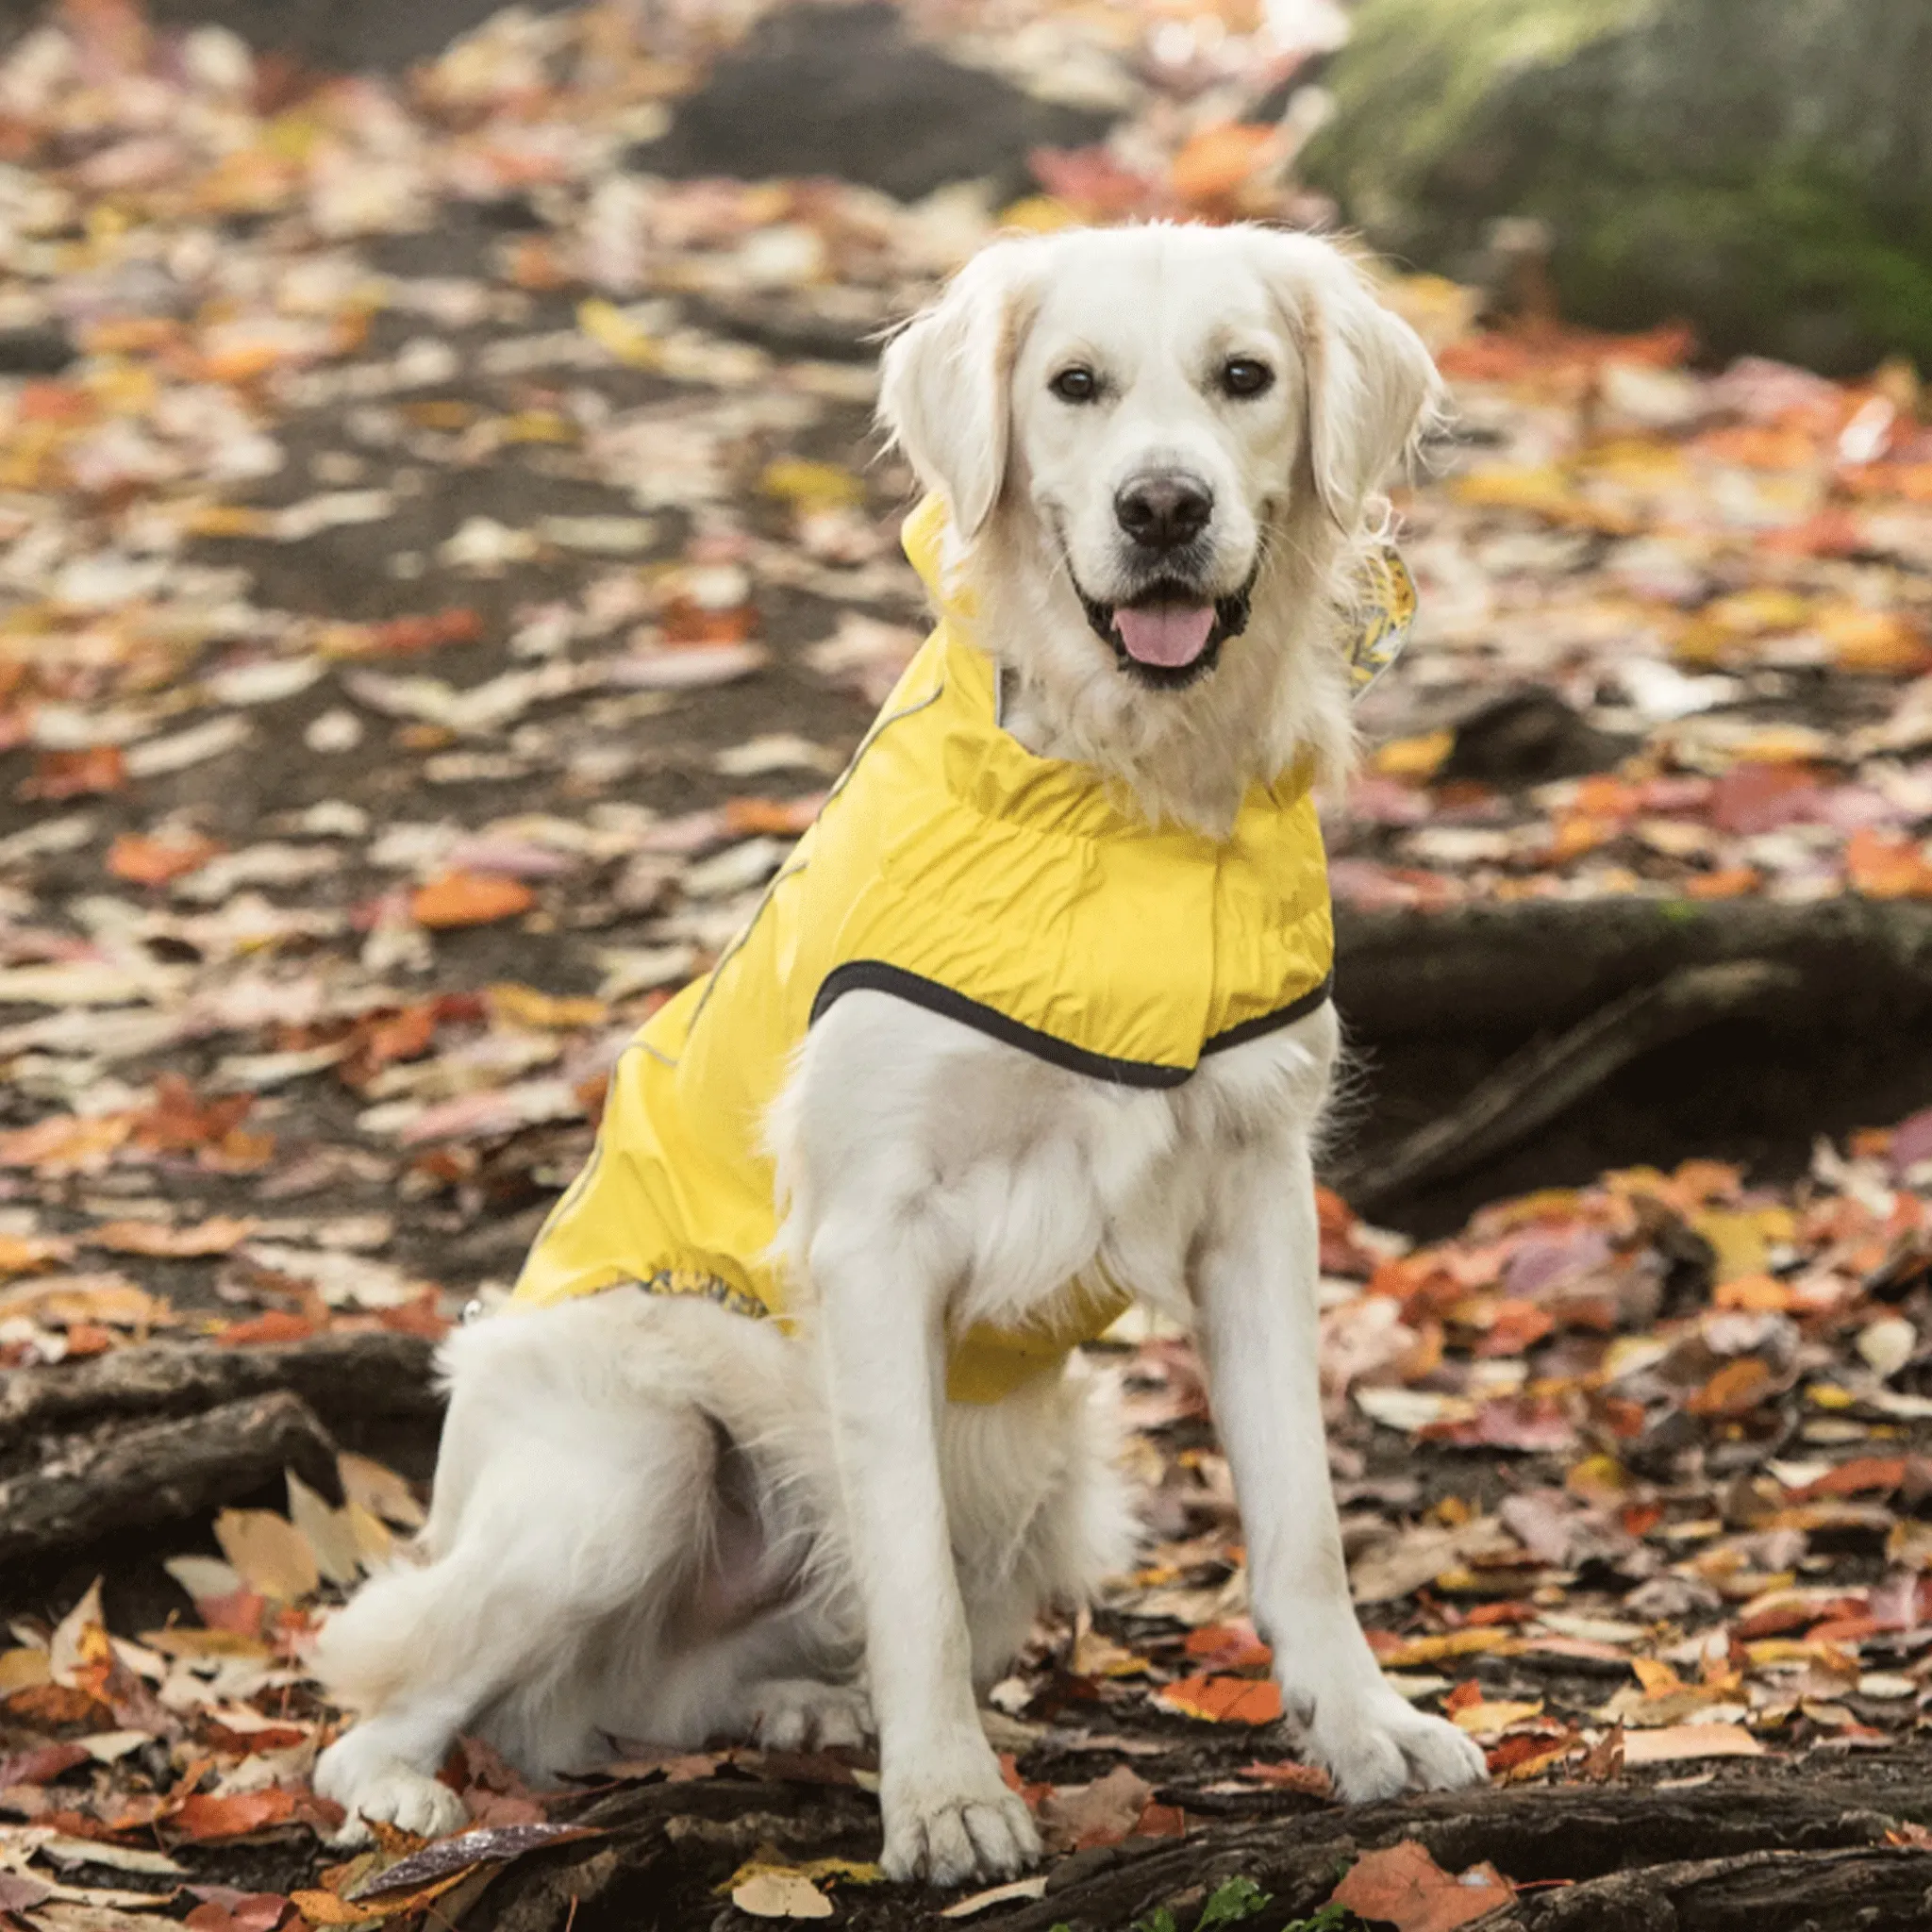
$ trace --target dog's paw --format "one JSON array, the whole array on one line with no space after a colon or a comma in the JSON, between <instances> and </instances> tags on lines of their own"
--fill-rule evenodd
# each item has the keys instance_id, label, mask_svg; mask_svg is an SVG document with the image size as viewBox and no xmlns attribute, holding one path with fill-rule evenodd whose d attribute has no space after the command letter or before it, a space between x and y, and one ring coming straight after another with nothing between
<instances>
[{"instance_id":1,"label":"dog's paw","mask_svg":"<svg viewBox=\"0 0 1932 1932\"><path fill-rule=\"evenodd\" d=\"M1349 1804L1388 1799L1410 1788L1449 1790L1484 1781L1488 1774L1484 1755L1474 1741L1443 1719L1413 1709L1398 1693L1378 1683L1357 1694L1338 1697L1332 1692L1319 1701L1302 1740L1305 1754L1328 1771L1339 1797Z\"/></svg>"},{"instance_id":2,"label":"dog's paw","mask_svg":"<svg viewBox=\"0 0 1932 1932\"><path fill-rule=\"evenodd\" d=\"M372 1841L371 1821L387 1824L424 1838L437 1839L466 1828L471 1821L462 1798L439 1781L391 1757L378 1756L361 1741L363 1733L353 1731L325 1751L317 1760L312 1783L317 1792L341 1806L347 1818L332 1842L346 1848Z\"/></svg>"},{"instance_id":3,"label":"dog's paw","mask_svg":"<svg viewBox=\"0 0 1932 1932\"><path fill-rule=\"evenodd\" d=\"M858 1687L799 1678L768 1680L754 1687L750 1695L752 1729L756 1742L768 1749L784 1751L861 1745L874 1727L868 1697Z\"/></svg>"},{"instance_id":4,"label":"dog's paw","mask_svg":"<svg viewBox=\"0 0 1932 1932\"><path fill-rule=\"evenodd\" d=\"M1022 1798L1004 1785L989 1755L986 1764L960 1777L921 1776L895 1782L896 1788L881 1791L886 1831L880 1864L888 1878L902 1882L924 1878L935 1886L955 1886L974 1879L1009 1879L1039 1860L1042 1849L1037 1827Z\"/></svg>"}]
</instances>

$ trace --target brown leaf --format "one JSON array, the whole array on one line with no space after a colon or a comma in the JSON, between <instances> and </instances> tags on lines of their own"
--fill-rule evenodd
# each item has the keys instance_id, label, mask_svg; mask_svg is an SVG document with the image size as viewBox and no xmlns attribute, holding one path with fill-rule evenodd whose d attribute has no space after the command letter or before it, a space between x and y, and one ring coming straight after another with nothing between
<instances>
[{"instance_id":1,"label":"brown leaf","mask_svg":"<svg viewBox=\"0 0 1932 1932\"><path fill-rule=\"evenodd\" d=\"M254 1232L257 1223L233 1217L218 1216L182 1227L157 1221L124 1220L103 1223L84 1236L88 1245L118 1252L166 1257L194 1257L227 1254Z\"/></svg>"},{"instance_id":2,"label":"brown leaf","mask_svg":"<svg viewBox=\"0 0 1932 1932\"><path fill-rule=\"evenodd\" d=\"M1441 1870L1420 1842L1405 1840L1392 1847L1366 1854L1354 1865L1330 1897L1362 1919L1393 1924L1399 1932L1450 1932L1508 1903L1515 1889L1490 1863L1479 1864L1456 1876Z\"/></svg>"},{"instance_id":3,"label":"brown leaf","mask_svg":"<svg viewBox=\"0 0 1932 1932\"><path fill-rule=\"evenodd\" d=\"M241 1837L290 1821L301 1808L295 1794L277 1786L225 1797L196 1793L186 1798L166 1820L169 1829L198 1842Z\"/></svg>"},{"instance_id":4,"label":"brown leaf","mask_svg":"<svg viewBox=\"0 0 1932 1932\"><path fill-rule=\"evenodd\" d=\"M477 1864L508 1862L534 1850L604 1835L598 1827L563 1824L536 1823L468 1830L424 1846L362 1883L349 1895L354 1902L386 1900L391 1893L406 1892L462 1875ZM386 1911L398 1909L385 1903Z\"/></svg>"},{"instance_id":5,"label":"brown leaf","mask_svg":"<svg viewBox=\"0 0 1932 1932\"><path fill-rule=\"evenodd\" d=\"M1134 1833L1153 1796L1153 1788L1125 1766L1120 1766L1091 1784L1056 1788L1043 1798L1040 1807L1041 1824L1049 1846L1058 1849L1084 1849L1119 1843Z\"/></svg>"}]
</instances>

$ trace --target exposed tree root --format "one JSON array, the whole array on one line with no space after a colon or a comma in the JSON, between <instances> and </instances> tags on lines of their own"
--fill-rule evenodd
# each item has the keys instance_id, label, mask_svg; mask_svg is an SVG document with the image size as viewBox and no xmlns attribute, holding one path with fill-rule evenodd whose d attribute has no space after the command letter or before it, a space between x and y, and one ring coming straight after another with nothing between
<instances>
[{"instance_id":1,"label":"exposed tree root","mask_svg":"<svg viewBox=\"0 0 1932 1932\"><path fill-rule=\"evenodd\" d=\"M258 1489L291 1467L325 1494L336 1494L335 1443L308 1406L295 1393L280 1391L215 1407L196 1415L130 1428L117 1424L99 1438L72 1440L58 1444L31 1471L0 1484L0 1564L17 1563L92 1541L112 1532L191 1518Z\"/></svg>"},{"instance_id":2,"label":"exposed tree root","mask_svg":"<svg viewBox=\"0 0 1932 1932\"><path fill-rule=\"evenodd\" d=\"M1622 897L1585 901L1483 903L1435 912L1337 910L1339 1005L1358 1036L1372 1040L1458 1030L1525 1034L1543 1026L1574 1024L1636 990L1656 985L1682 968L1753 958L1793 968L1802 981L1793 998L1814 1010L1832 1008L1840 1019L1856 1016L1850 1002L1869 1002L1872 1020L1894 1026L1932 1008L1932 905L1849 897L1794 905L1755 898L1707 902Z\"/></svg>"},{"instance_id":3,"label":"exposed tree root","mask_svg":"<svg viewBox=\"0 0 1932 1932\"><path fill-rule=\"evenodd\" d=\"M1508 1150L1584 1099L1634 1059L1715 1021L1754 1012L1801 990L1802 974L1790 966L1748 959L1680 968L1659 983L1621 996L1552 1041L1536 1041L1509 1058L1450 1112L1374 1160L1362 1160L1341 1174L1335 1183L1354 1205L1367 1213L1419 1189L1461 1176Z\"/></svg>"},{"instance_id":4,"label":"exposed tree root","mask_svg":"<svg viewBox=\"0 0 1932 1932\"><path fill-rule=\"evenodd\" d=\"M1932 1817L1932 1786L1922 1762L1851 1772L1753 1773L1678 1791L1646 1786L1490 1789L1344 1810L1324 1807L1258 1819L1191 1820L1185 1840L1141 1840L1064 1858L1052 1868L1044 1899L990 1909L968 1923L1008 1932L1121 1932L1166 1905L1182 1929L1215 1885L1243 1875L1273 1895L1271 1905L1243 1924L1270 1932L1320 1907L1348 1864L1364 1852L1414 1838L1449 1872L1487 1859L1526 1890L1491 1924L1501 1932L1886 1932L1932 1926L1932 1853L1887 1842L1903 1824ZM750 1926L717 1892L738 1864L765 1846L786 1858L876 1857L878 1824L872 1802L852 1789L720 1779L625 1790L587 1802L577 1816L609 1833L512 1866L464 1919L470 1932L645 1932L651 1927ZM840 1924L865 1932L936 1925L947 1897L908 1888L839 1887Z\"/></svg>"},{"instance_id":5,"label":"exposed tree root","mask_svg":"<svg viewBox=\"0 0 1932 1932\"><path fill-rule=\"evenodd\" d=\"M386 1332L322 1335L295 1343L239 1347L171 1342L117 1350L80 1363L16 1371L0 1378L0 1468L48 1433L80 1429L112 1418L181 1416L278 1391L289 1391L331 1423L371 1415L435 1416L442 1406L431 1384L431 1344L418 1337Z\"/></svg>"}]
</instances>

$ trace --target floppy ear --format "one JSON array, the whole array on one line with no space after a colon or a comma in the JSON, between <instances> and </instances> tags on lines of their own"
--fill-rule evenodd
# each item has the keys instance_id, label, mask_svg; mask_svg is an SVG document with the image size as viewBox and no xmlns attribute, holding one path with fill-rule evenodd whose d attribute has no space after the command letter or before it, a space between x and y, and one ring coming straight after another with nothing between
<instances>
[{"instance_id":1,"label":"floppy ear","mask_svg":"<svg viewBox=\"0 0 1932 1932\"><path fill-rule=\"evenodd\" d=\"M1279 259L1276 286L1302 340L1307 381L1307 442L1314 490L1331 519L1345 530L1354 528L1366 501L1410 443L1437 401L1441 387L1431 357L1413 328L1377 302L1361 270L1334 247L1307 237L1272 236Z\"/></svg>"},{"instance_id":2,"label":"floppy ear","mask_svg":"<svg viewBox=\"0 0 1932 1932\"><path fill-rule=\"evenodd\" d=\"M941 298L893 338L883 356L878 419L909 459L923 485L944 495L956 531L968 541L978 533L997 502L1008 462L1010 374L1031 306L1034 242L1016 240L992 243L963 267Z\"/></svg>"}]
</instances>

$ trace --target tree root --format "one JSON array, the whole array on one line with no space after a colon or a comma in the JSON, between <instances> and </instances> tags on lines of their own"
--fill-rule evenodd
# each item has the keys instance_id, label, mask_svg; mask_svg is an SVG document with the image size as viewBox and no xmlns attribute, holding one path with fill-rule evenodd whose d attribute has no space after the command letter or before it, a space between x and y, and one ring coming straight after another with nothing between
<instances>
[{"instance_id":1,"label":"tree root","mask_svg":"<svg viewBox=\"0 0 1932 1932\"><path fill-rule=\"evenodd\" d=\"M1544 1027L1573 1025L1638 989L1655 986L1682 968L1755 958L1797 971L1808 1010L1849 1012L1857 1001L1890 1027L1932 1011L1932 907L1924 902L1871 900L1850 896L1801 905L1751 898L1709 902L1619 897L1590 901L1482 903L1439 911L1359 911L1337 907L1338 1003L1355 1033L1368 1041L1450 1031L1525 1035Z\"/></svg>"},{"instance_id":2,"label":"tree root","mask_svg":"<svg viewBox=\"0 0 1932 1932\"><path fill-rule=\"evenodd\" d=\"M1582 1100L1636 1058L1715 1021L1757 1011L1800 989L1803 975L1792 966L1748 959L1680 968L1658 984L1624 994L1552 1041L1533 1043L1509 1058L1448 1114L1421 1129L1386 1154L1345 1169L1334 1183L1358 1209L1370 1213L1422 1188L1459 1177L1510 1149Z\"/></svg>"},{"instance_id":3,"label":"tree root","mask_svg":"<svg viewBox=\"0 0 1932 1932\"><path fill-rule=\"evenodd\" d=\"M1317 1910L1359 1855L1413 1838L1451 1873L1488 1858L1524 1890L1491 1924L1500 1932L1884 1932L1932 1925L1932 1853L1890 1843L1902 1824L1932 1818L1932 1782L1923 1754L1852 1772L1816 1767L1727 1775L1692 1790L1642 1786L1497 1788L1258 1819L1191 1819L1184 1840L1138 1840L1060 1859L1041 1901L994 1908L968 1922L994 1932L1122 1932L1166 1906L1185 1929L1214 1887L1241 1875L1273 1895L1269 1906L1243 1924L1270 1932ZM608 1834L518 1863L503 1874L463 1922L472 1932L628 1932L702 1924L746 1932L751 1923L724 1904L717 1890L739 1863L767 1845L784 1858L876 1857L878 1821L871 1801L849 1787L774 1784L724 1777L629 1789L587 1799L575 1816ZM901 1932L936 1925L947 1897L912 1887L839 1886L839 1923L856 1932Z\"/></svg>"},{"instance_id":4,"label":"tree root","mask_svg":"<svg viewBox=\"0 0 1932 1932\"><path fill-rule=\"evenodd\" d=\"M198 1414L58 1443L36 1469L0 1483L0 1566L87 1543L109 1533L192 1517L248 1493L291 1468L326 1496L339 1494L334 1441L300 1396L284 1390L217 1407Z\"/></svg>"},{"instance_id":5,"label":"tree root","mask_svg":"<svg viewBox=\"0 0 1932 1932\"><path fill-rule=\"evenodd\" d=\"M295 1343L230 1347L210 1343L160 1343L115 1351L83 1362L16 1371L0 1379L0 1468L12 1450L33 1445L49 1432L85 1428L115 1417L181 1416L279 1391L290 1391L332 1424L370 1415L437 1416L442 1406L431 1380L431 1344L416 1336L381 1332L325 1334Z\"/></svg>"}]
</instances>

